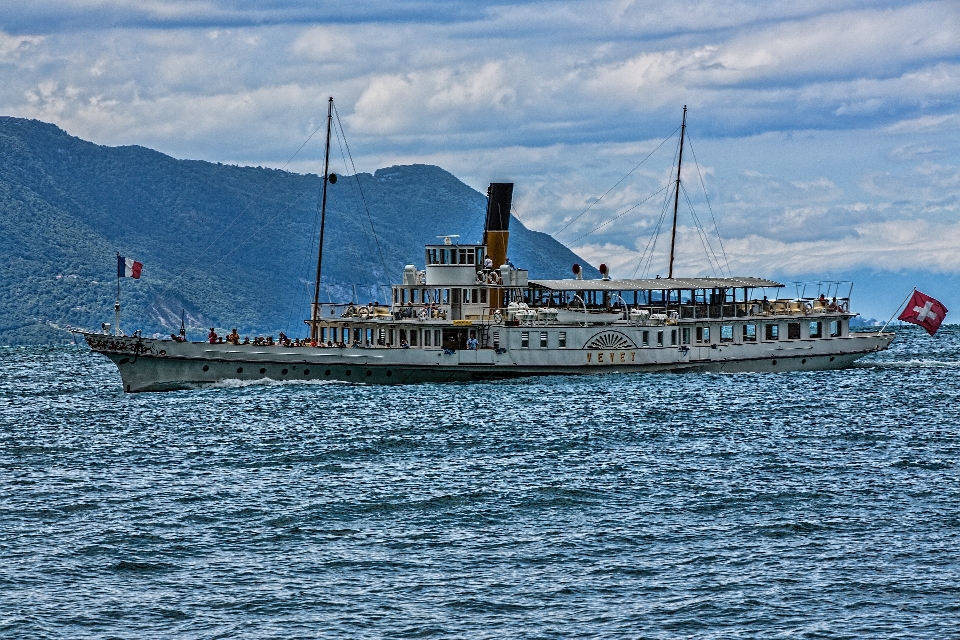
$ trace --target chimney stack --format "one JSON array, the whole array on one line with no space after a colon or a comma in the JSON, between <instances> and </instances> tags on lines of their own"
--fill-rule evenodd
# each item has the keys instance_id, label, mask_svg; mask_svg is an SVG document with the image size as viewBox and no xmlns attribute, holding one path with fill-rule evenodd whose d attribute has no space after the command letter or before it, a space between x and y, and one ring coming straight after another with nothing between
<instances>
[{"instance_id":1,"label":"chimney stack","mask_svg":"<svg viewBox=\"0 0 960 640\"><path fill-rule=\"evenodd\" d=\"M509 227L512 201L513 183L490 183L487 194L488 199L483 242L487 248L487 253L497 269L506 262L509 237Z\"/></svg>"}]
</instances>

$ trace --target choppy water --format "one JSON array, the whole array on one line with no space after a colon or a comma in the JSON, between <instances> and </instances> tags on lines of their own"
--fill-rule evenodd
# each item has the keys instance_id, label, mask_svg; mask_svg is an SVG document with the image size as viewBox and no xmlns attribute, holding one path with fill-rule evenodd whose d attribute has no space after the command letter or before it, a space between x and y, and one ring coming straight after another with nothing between
<instances>
[{"instance_id":1,"label":"choppy water","mask_svg":"<svg viewBox=\"0 0 960 640\"><path fill-rule=\"evenodd\" d=\"M124 395L114 365L81 347L0 349L0 635L13 638L324 637L940 637L960 635L960 327L947 327L936 338L905 328L891 350L842 372L721 375L620 375L565 377L479 384L365 387L336 384L285 384Z\"/></svg>"}]
</instances>

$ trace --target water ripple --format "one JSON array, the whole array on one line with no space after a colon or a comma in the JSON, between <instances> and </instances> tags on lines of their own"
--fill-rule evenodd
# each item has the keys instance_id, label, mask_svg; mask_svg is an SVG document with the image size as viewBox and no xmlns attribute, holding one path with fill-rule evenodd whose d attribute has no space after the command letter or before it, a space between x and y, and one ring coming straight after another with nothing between
<instances>
[{"instance_id":1,"label":"water ripple","mask_svg":"<svg viewBox=\"0 0 960 640\"><path fill-rule=\"evenodd\" d=\"M227 384L165 394L123 394L113 365L82 347L0 348L0 635L13 638L46 637L476 637L943 637L960 635L960 510L960 328L947 326L934 338L907 328L890 349L841 372L769 374L609 375L466 384L369 387L341 384Z\"/></svg>"}]
</instances>

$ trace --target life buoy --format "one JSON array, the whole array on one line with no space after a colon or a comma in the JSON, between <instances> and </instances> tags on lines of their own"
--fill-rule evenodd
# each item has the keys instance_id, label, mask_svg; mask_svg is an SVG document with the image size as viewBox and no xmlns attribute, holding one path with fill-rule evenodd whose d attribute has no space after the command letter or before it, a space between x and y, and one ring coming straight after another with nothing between
<instances>
[{"instance_id":1,"label":"life buoy","mask_svg":"<svg viewBox=\"0 0 960 640\"><path fill-rule=\"evenodd\" d=\"M358 312L358 315L362 317L366 317L370 315L370 309L367 307L361 307Z\"/></svg>"},{"instance_id":2,"label":"life buoy","mask_svg":"<svg viewBox=\"0 0 960 640\"><path fill-rule=\"evenodd\" d=\"M498 310L494 312L493 317L495 323L500 325L503 321L503 316L501 312L501 311Z\"/></svg>"}]
</instances>

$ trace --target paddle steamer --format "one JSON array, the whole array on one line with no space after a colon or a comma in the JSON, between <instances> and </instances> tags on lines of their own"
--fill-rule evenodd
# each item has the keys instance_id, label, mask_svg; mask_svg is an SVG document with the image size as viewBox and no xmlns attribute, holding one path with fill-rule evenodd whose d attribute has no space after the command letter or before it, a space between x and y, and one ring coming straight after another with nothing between
<instances>
[{"instance_id":1,"label":"paddle steamer","mask_svg":"<svg viewBox=\"0 0 960 640\"><path fill-rule=\"evenodd\" d=\"M810 295L783 296L784 284L755 277L673 278L673 241L668 278L615 280L603 267L601 279L584 279L576 265L571 279L550 280L530 279L527 270L515 268L507 262L513 183L494 183L489 186L484 236L481 244L460 244L457 235L440 236L425 248L423 269L407 264L388 305L342 305L318 303L323 247L323 216L315 293L305 346L234 344L215 344L81 331L91 348L116 363L126 392L179 389L227 381L335 381L376 384L494 380L531 376L642 372L763 372L812 371L847 367L863 356L887 348L895 336L889 332L850 332L850 297ZM325 160L323 194L334 179Z\"/></svg>"}]
</instances>

